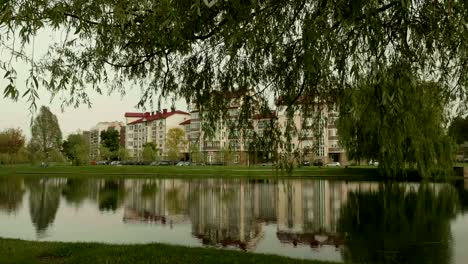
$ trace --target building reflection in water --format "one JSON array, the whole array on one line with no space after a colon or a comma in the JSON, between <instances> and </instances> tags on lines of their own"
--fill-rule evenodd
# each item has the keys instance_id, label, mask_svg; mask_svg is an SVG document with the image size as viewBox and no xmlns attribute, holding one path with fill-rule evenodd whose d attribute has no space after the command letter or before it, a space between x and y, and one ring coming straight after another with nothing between
<instances>
[{"instance_id":1,"label":"building reflection in water","mask_svg":"<svg viewBox=\"0 0 468 264\"><path fill-rule=\"evenodd\" d=\"M347 200L348 192L361 189L370 190L378 188L378 183L351 183L316 180L312 181L297 180L277 181L207 179L186 181L177 179L131 181L127 187L130 193L126 200L123 220L128 223L135 222L142 222L154 224L164 224L191 223L193 236L199 238L203 244L218 247L235 247L245 250L254 249L263 235L263 225L271 223L277 223L277 237L282 243L295 245L302 244L318 247L322 245L333 245L337 247L343 245L343 238L337 233L336 229L342 206Z\"/></svg>"},{"instance_id":2,"label":"building reflection in water","mask_svg":"<svg viewBox=\"0 0 468 264\"><path fill-rule=\"evenodd\" d=\"M174 229L179 225L189 225L193 237L205 246L235 248L254 251L265 236L265 225L271 224L276 230L275 239L285 246L318 248L323 246L334 247L342 253L344 259L355 261L370 260L380 262L380 255L365 255L365 249L374 246L373 251L377 252L382 249L378 245L379 241L394 241L393 249L401 251L407 235L411 235L413 244L436 239L443 240L449 239L449 222L454 216L460 201L462 210L468 208L468 198L465 180L454 184L419 184L415 183L389 184L374 182L355 182L293 179L289 180L207 179L101 179L31 178L22 180L4 180L0 186L0 210L8 213L15 212L22 202L25 190L29 193L29 213L38 237L44 237L54 221L61 202L79 209L86 200L98 210L110 214L123 213L123 222L128 225L138 223L167 226ZM440 246L437 254L449 258L450 254L448 246ZM387 230L381 226L388 219L398 224ZM357 246L350 241L365 243L367 247ZM404 211L388 211L393 208L405 208ZM423 236L429 229L434 236ZM370 235L369 230L373 234L386 230L378 235ZM437 219L436 223L424 219Z\"/></svg>"}]
</instances>

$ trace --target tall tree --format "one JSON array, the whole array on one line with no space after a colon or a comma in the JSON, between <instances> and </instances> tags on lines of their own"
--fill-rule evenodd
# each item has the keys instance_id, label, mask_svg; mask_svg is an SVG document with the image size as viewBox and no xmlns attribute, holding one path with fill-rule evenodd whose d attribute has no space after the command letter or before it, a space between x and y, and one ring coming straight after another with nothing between
<instances>
[{"instance_id":1,"label":"tall tree","mask_svg":"<svg viewBox=\"0 0 468 264\"><path fill-rule=\"evenodd\" d=\"M44 153L45 157L48 158L52 150L59 150L61 146L62 142L62 133L59 126L57 117L52 113L48 107L42 106L38 114L33 121L31 129L32 135L32 142L38 146L39 146L41 152Z\"/></svg>"},{"instance_id":2,"label":"tall tree","mask_svg":"<svg viewBox=\"0 0 468 264\"><path fill-rule=\"evenodd\" d=\"M407 167L416 168L422 176L438 173L442 170L451 171L453 150L450 138L446 134L443 126L446 122L446 112L444 108L447 102L442 93L444 89L435 82L425 82L412 75L413 70L406 63L388 69L382 73L378 72L365 76L359 84L353 89L346 91L346 100L341 104L340 115L337 125L341 143L346 148L351 159L362 160L378 160L381 173L388 176L397 176L404 173L403 169Z\"/></svg>"},{"instance_id":3,"label":"tall tree","mask_svg":"<svg viewBox=\"0 0 468 264\"><path fill-rule=\"evenodd\" d=\"M179 128L171 128L167 133L166 141L167 155L169 159L175 161L180 160L181 156L181 150L182 152L185 148L187 144L187 140L186 139L184 130L183 130Z\"/></svg>"},{"instance_id":4,"label":"tall tree","mask_svg":"<svg viewBox=\"0 0 468 264\"><path fill-rule=\"evenodd\" d=\"M101 141L101 145L105 147L110 151L113 152L117 152L119 148L120 144L120 140L119 131L115 130L114 128L110 128L110 129L101 132L100 135Z\"/></svg>"}]
</instances>

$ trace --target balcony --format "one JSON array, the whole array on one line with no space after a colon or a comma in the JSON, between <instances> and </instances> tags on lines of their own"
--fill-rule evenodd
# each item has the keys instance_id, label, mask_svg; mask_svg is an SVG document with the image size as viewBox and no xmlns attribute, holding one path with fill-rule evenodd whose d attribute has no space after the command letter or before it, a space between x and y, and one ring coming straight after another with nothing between
<instances>
[{"instance_id":1,"label":"balcony","mask_svg":"<svg viewBox=\"0 0 468 264\"><path fill-rule=\"evenodd\" d=\"M220 142L218 141L214 141L212 142L206 142L203 146L203 150L220 150Z\"/></svg>"},{"instance_id":2,"label":"balcony","mask_svg":"<svg viewBox=\"0 0 468 264\"><path fill-rule=\"evenodd\" d=\"M340 147L330 147L329 149L328 147L328 152L331 153L337 153L344 152L344 149Z\"/></svg>"}]
</instances>

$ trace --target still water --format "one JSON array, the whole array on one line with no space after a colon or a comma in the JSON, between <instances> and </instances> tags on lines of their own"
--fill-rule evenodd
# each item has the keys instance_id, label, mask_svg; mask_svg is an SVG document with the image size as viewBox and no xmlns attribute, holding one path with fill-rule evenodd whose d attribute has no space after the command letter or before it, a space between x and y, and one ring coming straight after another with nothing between
<instances>
[{"instance_id":1,"label":"still water","mask_svg":"<svg viewBox=\"0 0 468 264\"><path fill-rule=\"evenodd\" d=\"M384 263L415 263L468 264L468 182L438 183L398 183L356 182L302 179L284 180L205 179L124 179L26 178L10 176L0 179L0 237L16 238L45 241L91 241L115 243L137 243L158 242L190 246L203 246L282 255L291 257L346 262Z\"/></svg>"}]
</instances>

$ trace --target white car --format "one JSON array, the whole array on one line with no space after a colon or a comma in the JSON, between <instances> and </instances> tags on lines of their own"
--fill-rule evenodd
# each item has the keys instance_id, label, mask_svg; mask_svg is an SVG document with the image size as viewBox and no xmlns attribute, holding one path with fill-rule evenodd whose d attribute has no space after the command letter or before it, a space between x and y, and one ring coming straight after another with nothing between
<instances>
[{"instance_id":1,"label":"white car","mask_svg":"<svg viewBox=\"0 0 468 264\"><path fill-rule=\"evenodd\" d=\"M379 164L379 162L374 160L370 160L368 164L370 166L378 166Z\"/></svg>"},{"instance_id":2,"label":"white car","mask_svg":"<svg viewBox=\"0 0 468 264\"><path fill-rule=\"evenodd\" d=\"M112 161L110 164L110 165L115 166L121 166L121 162L119 161Z\"/></svg>"},{"instance_id":3,"label":"white car","mask_svg":"<svg viewBox=\"0 0 468 264\"><path fill-rule=\"evenodd\" d=\"M329 162L331 163L327 163L326 166L329 167L340 167L341 166L339 162Z\"/></svg>"}]
</instances>

